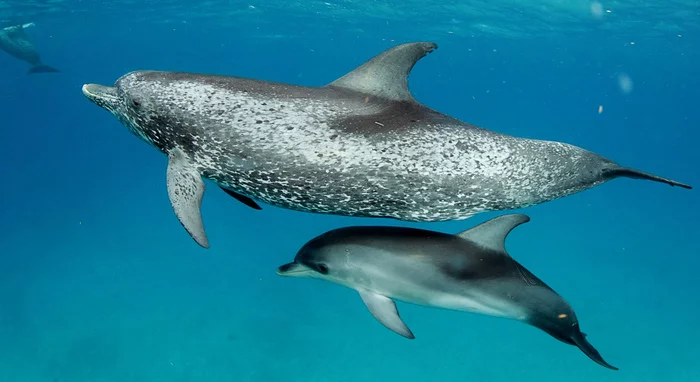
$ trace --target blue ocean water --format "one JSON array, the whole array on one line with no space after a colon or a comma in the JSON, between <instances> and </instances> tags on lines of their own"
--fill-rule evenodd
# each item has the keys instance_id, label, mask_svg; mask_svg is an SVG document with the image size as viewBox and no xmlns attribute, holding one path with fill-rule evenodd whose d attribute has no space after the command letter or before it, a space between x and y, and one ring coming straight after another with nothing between
<instances>
[{"instance_id":1,"label":"blue ocean water","mask_svg":"<svg viewBox=\"0 0 700 382\"><path fill-rule=\"evenodd\" d=\"M372 318L354 291L317 280L280 278L275 267L290 261L304 242L332 228L358 224L403 225L456 233L504 212L488 212L464 221L422 224L301 213L263 205L262 212L249 209L209 184L202 211L212 247L206 251L195 244L176 220L167 197L165 178L167 158L133 136L114 118L84 98L80 89L84 83L110 84L130 70L153 69L231 75L312 86L325 85L385 49L409 41L435 41L440 48L416 64L409 81L414 97L429 107L474 124L507 134L572 143L630 166L699 186L700 1L473 1L463 4L440 1L225 1L102 2L0 1L0 21L36 23L28 32L46 62L62 72L26 76L28 64L0 53L0 201L0 382L197 381L695 381L699 380L700 251L697 192L639 180L619 179L575 195L520 210L533 220L511 234L506 244L511 255L562 295L574 308L590 341L619 372L601 368L579 351L534 328L515 321L398 303L400 314L417 337L411 342L385 329Z\"/></svg>"}]
</instances>

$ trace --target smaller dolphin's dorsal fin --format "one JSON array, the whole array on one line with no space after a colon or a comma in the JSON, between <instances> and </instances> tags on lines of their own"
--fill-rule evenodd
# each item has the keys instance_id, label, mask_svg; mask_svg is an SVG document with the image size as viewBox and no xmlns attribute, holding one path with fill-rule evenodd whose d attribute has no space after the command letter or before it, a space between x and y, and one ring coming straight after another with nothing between
<instances>
[{"instance_id":1,"label":"smaller dolphin's dorsal fin","mask_svg":"<svg viewBox=\"0 0 700 382\"><path fill-rule=\"evenodd\" d=\"M509 233L516 227L522 224L530 221L529 216L522 214L508 214L491 219L475 227L457 234L460 238L471 241L485 248L503 253L507 253L505 249L505 240Z\"/></svg>"},{"instance_id":2,"label":"smaller dolphin's dorsal fin","mask_svg":"<svg viewBox=\"0 0 700 382\"><path fill-rule=\"evenodd\" d=\"M329 84L328 85L352 90L395 101L415 101L409 90L407 77L417 61L437 48L436 43L426 42L414 42L396 46L381 53L360 66Z\"/></svg>"}]
</instances>

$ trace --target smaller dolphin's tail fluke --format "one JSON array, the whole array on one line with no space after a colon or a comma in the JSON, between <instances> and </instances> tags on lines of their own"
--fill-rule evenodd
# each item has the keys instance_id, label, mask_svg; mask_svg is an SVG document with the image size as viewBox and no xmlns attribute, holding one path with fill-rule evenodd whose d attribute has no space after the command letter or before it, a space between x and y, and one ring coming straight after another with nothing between
<instances>
[{"instance_id":1,"label":"smaller dolphin's tail fluke","mask_svg":"<svg viewBox=\"0 0 700 382\"><path fill-rule=\"evenodd\" d=\"M597 363L607 368L614 370L620 370L616 367L611 365L605 361L599 353L587 340L585 334L577 330L575 334L571 338L574 344L585 354L591 359Z\"/></svg>"},{"instance_id":2,"label":"smaller dolphin's tail fluke","mask_svg":"<svg viewBox=\"0 0 700 382\"><path fill-rule=\"evenodd\" d=\"M38 64L29 69L28 74L45 73L50 73L59 72L61 71L50 66L42 64Z\"/></svg>"},{"instance_id":3,"label":"smaller dolphin's tail fluke","mask_svg":"<svg viewBox=\"0 0 700 382\"><path fill-rule=\"evenodd\" d=\"M692 186L679 182L637 170L630 168L620 167L616 167L618 168L611 169L607 171L609 176L612 178L619 177L626 177L630 178L639 179L649 180L683 188L688 189L692 189Z\"/></svg>"}]
</instances>

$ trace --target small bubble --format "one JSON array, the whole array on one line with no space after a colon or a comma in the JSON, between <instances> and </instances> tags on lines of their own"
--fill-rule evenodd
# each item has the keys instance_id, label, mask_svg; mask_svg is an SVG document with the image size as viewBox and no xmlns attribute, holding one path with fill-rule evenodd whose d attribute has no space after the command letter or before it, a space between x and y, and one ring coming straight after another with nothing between
<instances>
[{"instance_id":1,"label":"small bubble","mask_svg":"<svg viewBox=\"0 0 700 382\"><path fill-rule=\"evenodd\" d=\"M598 108L598 112L600 115L603 111L603 106L601 105L600 104Z\"/></svg>"}]
</instances>

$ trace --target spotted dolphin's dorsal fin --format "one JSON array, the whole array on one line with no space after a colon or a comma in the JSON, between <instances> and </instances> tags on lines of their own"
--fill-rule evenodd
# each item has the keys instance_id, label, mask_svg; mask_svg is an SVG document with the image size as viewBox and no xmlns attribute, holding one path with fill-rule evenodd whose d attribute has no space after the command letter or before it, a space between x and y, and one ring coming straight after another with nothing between
<instances>
[{"instance_id":1,"label":"spotted dolphin's dorsal fin","mask_svg":"<svg viewBox=\"0 0 700 382\"><path fill-rule=\"evenodd\" d=\"M415 42L396 46L381 53L360 66L329 84L329 86L344 88L395 101L415 101L409 90L407 77L417 61L438 47L435 43L427 42Z\"/></svg>"},{"instance_id":2,"label":"spotted dolphin's dorsal fin","mask_svg":"<svg viewBox=\"0 0 700 382\"><path fill-rule=\"evenodd\" d=\"M529 216L522 214L507 214L491 219L475 227L457 234L461 238L471 241L485 248L505 254L507 253L505 249L505 240L509 233L516 227L522 224L530 221Z\"/></svg>"}]
</instances>

